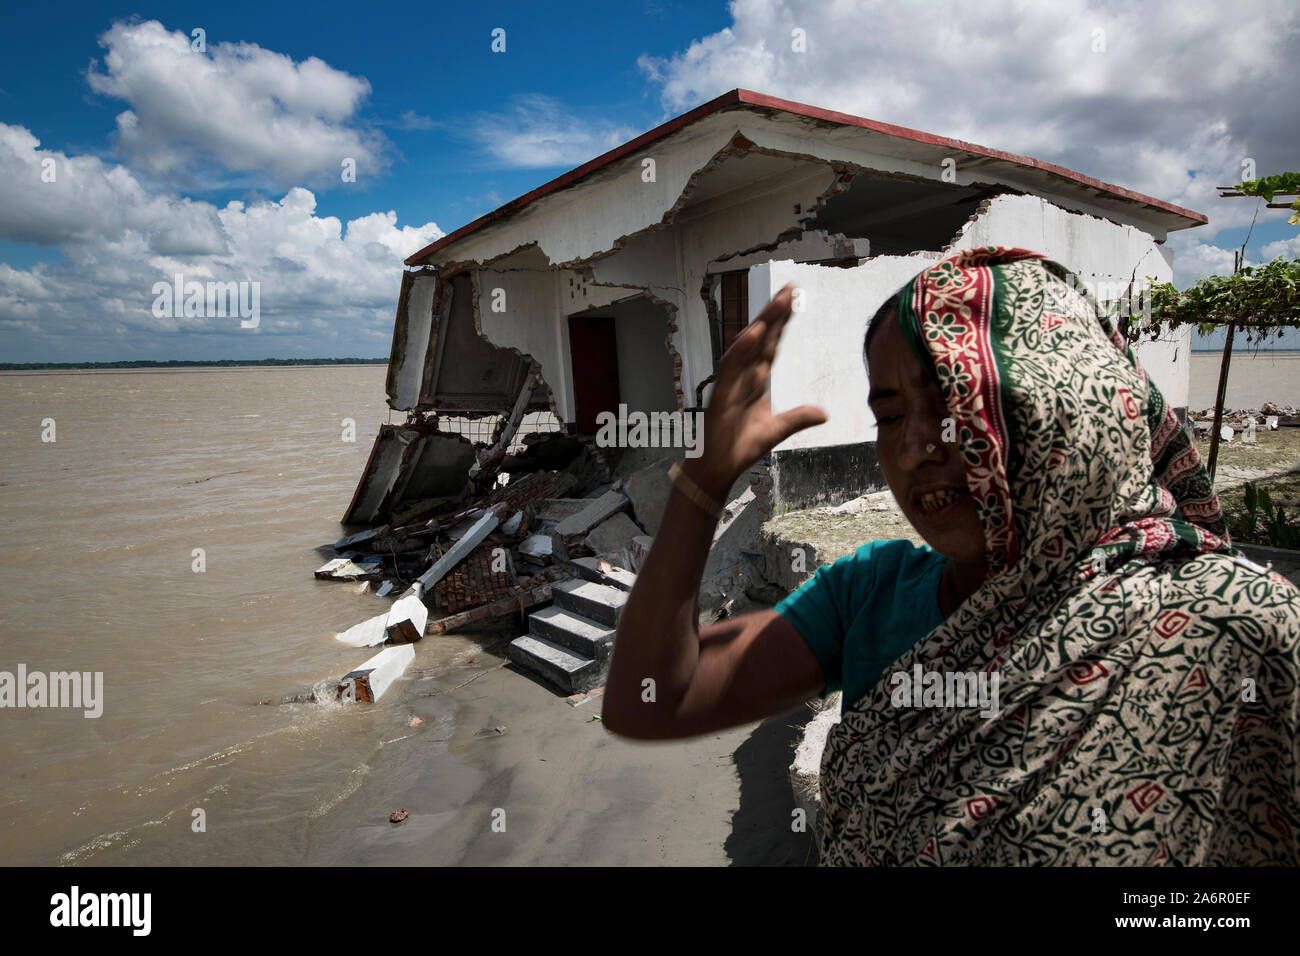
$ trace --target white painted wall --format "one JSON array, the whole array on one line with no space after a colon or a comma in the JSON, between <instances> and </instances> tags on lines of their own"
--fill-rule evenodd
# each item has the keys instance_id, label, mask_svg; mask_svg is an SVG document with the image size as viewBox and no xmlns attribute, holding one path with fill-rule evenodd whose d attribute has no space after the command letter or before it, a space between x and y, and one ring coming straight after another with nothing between
<instances>
[{"instance_id":1,"label":"white painted wall","mask_svg":"<svg viewBox=\"0 0 1300 956\"><path fill-rule=\"evenodd\" d=\"M569 270L480 269L472 273L482 333L495 345L515 349L539 361L543 377L553 391L562 421L572 421L576 415L567 316L608 306L611 316L616 315L620 377L630 407L648 410L674 409L672 365L667 348L667 331L662 312L646 300L625 308L611 304L641 292L638 288L598 285ZM504 292L504 311L493 311L494 292L497 288ZM665 392L672 400L664 405Z\"/></svg>"},{"instance_id":2,"label":"white painted wall","mask_svg":"<svg viewBox=\"0 0 1300 956\"><path fill-rule=\"evenodd\" d=\"M802 304L786 326L773 366L770 395L774 413L803 404L818 405L827 411L828 422L796 434L775 448L781 450L875 441L876 424L867 404L868 380L862 357L862 345L867 323L876 310L911 278L938 258L937 254L919 254L903 257L877 257L852 270L782 261L752 267L749 272L749 299L751 320L788 281L801 290Z\"/></svg>"},{"instance_id":3,"label":"white painted wall","mask_svg":"<svg viewBox=\"0 0 1300 956\"><path fill-rule=\"evenodd\" d=\"M1039 252L1067 267L1096 290L1126 288L1135 275L1139 283L1149 276L1159 283L1172 280L1171 255L1147 233L1138 228L1064 210L1040 197L1003 195L991 200L986 211L963 229L945 252L984 245L1016 246ZM1141 364L1172 406L1187 406L1190 375L1190 329L1155 342L1143 342L1135 350Z\"/></svg>"},{"instance_id":4,"label":"white painted wall","mask_svg":"<svg viewBox=\"0 0 1300 956\"><path fill-rule=\"evenodd\" d=\"M397 410L409 410L418 403L432 328L432 309L437 279L431 274L413 277L407 301L405 348L394 374L393 391L390 400L391 407Z\"/></svg>"},{"instance_id":5,"label":"white painted wall","mask_svg":"<svg viewBox=\"0 0 1300 956\"><path fill-rule=\"evenodd\" d=\"M875 440L875 424L866 402L868 383L861 356L866 323L883 302L940 255L923 253L905 257L878 257L850 270L782 261L753 266L748 272L751 320L787 281L801 290L803 305L787 326L773 366L770 398L777 413L804 403L820 405L829 415L827 423L801 432L777 446L778 451ZM986 212L969 224L944 254L979 244L1017 246L1043 252L1089 281L1128 282L1134 268L1163 282L1171 275L1168 259L1147 234L1133 228L1061 210L1036 197L1007 196L994 198ZM1169 341L1143 344L1137 351L1145 369L1173 406L1187 405L1190 334Z\"/></svg>"}]
</instances>

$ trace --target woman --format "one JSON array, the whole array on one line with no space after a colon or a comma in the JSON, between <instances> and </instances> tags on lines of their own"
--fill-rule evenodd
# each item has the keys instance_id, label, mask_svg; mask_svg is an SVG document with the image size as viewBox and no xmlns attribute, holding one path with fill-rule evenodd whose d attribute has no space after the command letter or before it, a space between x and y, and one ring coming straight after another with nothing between
<instances>
[{"instance_id":1,"label":"woman","mask_svg":"<svg viewBox=\"0 0 1300 956\"><path fill-rule=\"evenodd\" d=\"M770 366L790 306L787 289L777 296L724 356L705 424L704 454L681 473L653 548L625 610L606 691L605 724L616 733L645 738L688 736L780 713L838 683L845 689L843 718L828 739L822 765L823 862L864 864L1300 864L1300 592L1232 551L1205 470L1162 397L1063 268L1023 250L990 247L962 252L923 271L876 315L866 344L881 467L902 510L935 551L878 542L826 570L777 607L697 630L694 597L713 529L708 516L743 471L787 435L825 420L824 412L807 406L773 417L765 395ZM898 676L923 673L996 676L997 708L900 705Z\"/></svg>"}]
</instances>

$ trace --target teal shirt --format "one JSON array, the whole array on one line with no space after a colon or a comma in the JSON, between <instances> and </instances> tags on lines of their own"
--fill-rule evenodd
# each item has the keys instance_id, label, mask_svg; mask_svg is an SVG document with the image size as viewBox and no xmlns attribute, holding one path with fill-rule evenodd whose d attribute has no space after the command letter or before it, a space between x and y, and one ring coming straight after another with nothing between
<instances>
[{"instance_id":1,"label":"teal shirt","mask_svg":"<svg viewBox=\"0 0 1300 956\"><path fill-rule=\"evenodd\" d=\"M842 709L856 702L879 682L885 669L944 621L938 600L939 580L947 559L927 547L914 545L908 540L874 541L859 548L856 553L819 568L812 577L774 607L789 621L806 641L822 665L827 680L823 695L843 689Z\"/></svg>"}]
</instances>

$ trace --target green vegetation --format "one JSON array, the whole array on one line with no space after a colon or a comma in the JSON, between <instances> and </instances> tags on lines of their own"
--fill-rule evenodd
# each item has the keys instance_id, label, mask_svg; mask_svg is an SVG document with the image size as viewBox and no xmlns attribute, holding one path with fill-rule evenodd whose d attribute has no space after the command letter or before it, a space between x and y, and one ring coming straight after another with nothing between
<instances>
[{"instance_id":1,"label":"green vegetation","mask_svg":"<svg viewBox=\"0 0 1300 956\"><path fill-rule=\"evenodd\" d=\"M1134 343L1144 337L1155 338L1191 324L1205 335L1229 323L1245 334L1248 342L1264 342L1270 337L1280 337L1286 328L1300 328L1300 260L1287 261L1279 257L1265 265L1244 268L1229 276L1207 276L1180 293L1171 283L1156 284L1151 288L1150 315L1146 322L1139 322L1136 313L1128 326L1128 339Z\"/></svg>"},{"instance_id":2,"label":"green vegetation","mask_svg":"<svg viewBox=\"0 0 1300 956\"><path fill-rule=\"evenodd\" d=\"M1275 194L1296 195L1300 192L1300 172L1284 172L1240 183L1232 188L1232 192L1244 196L1261 196L1266 202L1271 204ZM1300 226L1300 197L1288 206L1294 211L1287 223Z\"/></svg>"},{"instance_id":3,"label":"green vegetation","mask_svg":"<svg viewBox=\"0 0 1300 956\"><path fill-rule=\"evenodd\" d=\"M1241 522L1241 532L1245 537L1265 533L1273 546L1283 548L1295 548L1300 545L1300 527L1289 521L1280 500L1276 507L1267 488L1258 488L1253 482L1246 482L1243 487L1244 503L1247 511ZM1292 508L1300 506L1300 502L1288 501ZM1261 527L1259 522L1261 515L1268 523Z\"/></svg>"},{"instance_id":4,"label":"green vegetation","mask_svg":"<svg viewBox=\"0 0 1300 956\"><path fill-rule=\"evenodd\" d=\"M1252 544L1295 549L1300 548L1300 528L1296 523L1296 516L1300 508L1300 473L1293 472L1257 482L1247 483L1220 493L1219 498L1233 544Z\"/></svg>"}]
</instances>

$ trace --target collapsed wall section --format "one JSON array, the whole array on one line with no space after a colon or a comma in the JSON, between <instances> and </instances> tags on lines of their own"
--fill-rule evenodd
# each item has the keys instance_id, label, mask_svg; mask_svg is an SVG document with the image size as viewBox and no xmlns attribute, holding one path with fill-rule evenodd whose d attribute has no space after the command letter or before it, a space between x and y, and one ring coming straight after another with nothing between
<instances>
[{"instance_id":1,"label":"collapsed wall section","mask_svg":"<svg viewBox=\"0 0 1300 956\"><path fill-rule=\"evenodd\" d=\"M749 269L750 318L787 282L800 289L801 306L786 327L772 370L771 399L775 413L809 402L826 409L829 421L784 440L772 453L773 495L776 506L802 507L847 500L884 487L875 454L876 428L866 400L869 385L861 348L867 323L879 306L926 265L958 249L987 245L1028 248L1057 260L1100 291L1125 288L1134 275L1166 282L1172 273L1165 251L1143 230L1062 209L1036 196L998 196L985 201L944 250L903 256L876 256L852 269L775 261ZM1186 406L1189 369L1187 344L1181 340L1144 344L1136 350L1146 370L1176 410Z\"/></svg>"}]
</instances>

